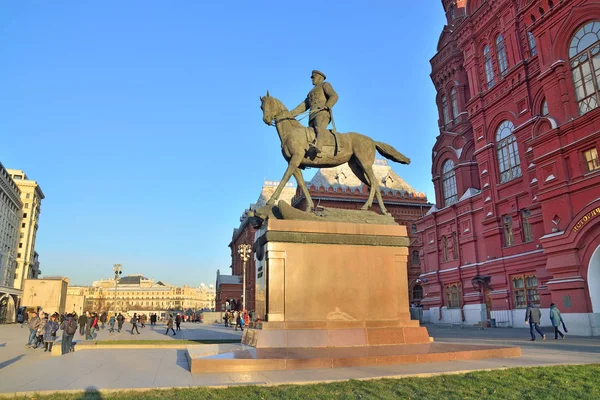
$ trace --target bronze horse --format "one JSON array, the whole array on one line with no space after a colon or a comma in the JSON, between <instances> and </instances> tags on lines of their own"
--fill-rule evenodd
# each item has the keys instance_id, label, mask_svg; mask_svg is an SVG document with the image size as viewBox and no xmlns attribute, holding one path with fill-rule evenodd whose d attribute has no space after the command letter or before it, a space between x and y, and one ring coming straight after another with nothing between
<instances>
[{"instance_id":1,"label":"bronze horse","mask_svg":"<svg viewBox=\"0 0 600 400\"><path fill-rule=\"evenodd\" d=\"M370 188L368 200L360 209L367 210L372 206L375 195L382 214L387 214L382 198L377 180L372 167L374 163L376 151L390 160L404 164L409 164L410 160L391 146L381 142L377 142L362 134L351 132L337 135L339 151L335 155L323 153L321 157L309 156L308 128L299 123L278 99L271 97L268 90L266 96L260 97L263 114L263 120L268 126L275 124L281 143L283 156L288 161L288 166L276 190L268 201L266 206L273 206L292 175L294 176L307 201L307 211L313 211L314 204L303 177L301 169L308 167L328 168L337 166L347 163L355 175L366 185Z\"/></svg>"}]
</instances>

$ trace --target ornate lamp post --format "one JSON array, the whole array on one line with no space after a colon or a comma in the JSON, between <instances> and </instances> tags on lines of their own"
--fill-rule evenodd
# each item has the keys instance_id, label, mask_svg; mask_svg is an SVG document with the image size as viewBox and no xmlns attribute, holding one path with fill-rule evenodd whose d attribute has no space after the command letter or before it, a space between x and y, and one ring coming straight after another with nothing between
<instances>
[{"instance_id":1,"label":"ornate lamp post","mask_svg":"<svg viewBox=\"0 0 600 400\"><path fill-rule=\"evenodd\" d=\"M251 244L240 244L238 247L238 252L242 258L243 264L243 308L242 312L246 310L246 264L250 257L252 253Z\"/></svg>"},{"instance_id":2,"label":"ornate lamp post","mask_svg":"<svg viewBox=\"0 0 600 400\"><path fill-rule=\"evenodd\" d=\"M120 264L114 264L113 266L113 270L115 274L114 281L115 279L115 288L114 301L114 305L115 315L117 311L117 294L118 282L119 278L122 273L122 265Z\"/></svg>"}]
</instances>

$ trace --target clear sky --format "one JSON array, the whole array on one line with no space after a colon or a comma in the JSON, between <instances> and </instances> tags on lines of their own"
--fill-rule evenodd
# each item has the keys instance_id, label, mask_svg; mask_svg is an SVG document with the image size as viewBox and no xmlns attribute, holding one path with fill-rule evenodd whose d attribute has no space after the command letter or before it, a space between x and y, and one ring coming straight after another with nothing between
<instances>
[{"instance_id":1,"label":"clear sky","mask_svg":"<svg viewBox=\"0 0 600 400\"><path fill-rule=\"evenodd\" d=\"M413 160L410 166L395 164L392 168L417 190L422 191L434 202L431 178L431 150L438 132L434 88L429 77L431 60L445 22L441 1L398 0L297 2L287 1L19 1L3 2L0 17L0 140L0 161L8 168L22 169L44 190L37 245L43 275L67 275L74 284L90 284L92 280L112 276L112 263L123 263L124 274L137 273L176 284L214 283L217 269L229 274L231 261L228 245L243 211L257 199L264 179L280 180L286 166L274 128L263 124L259 98L267 89L291 109L301 102L311 88L311 69L323 70L340 97L333 111L338 131L356 131L390 144ZM316 170L309 170L304 178L310 179Z\"/></svg>"}]
</instances>

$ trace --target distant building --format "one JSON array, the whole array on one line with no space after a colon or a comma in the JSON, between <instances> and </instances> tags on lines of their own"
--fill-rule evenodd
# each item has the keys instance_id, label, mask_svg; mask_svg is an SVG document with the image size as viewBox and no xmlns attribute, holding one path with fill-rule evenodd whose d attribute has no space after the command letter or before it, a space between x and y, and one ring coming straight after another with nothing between
<instances>
[{"instance_id":1,"label":"distant building","mask_svg":"<svg viewBox=\"0 0 600 400\"><path fill-rule=\"evenodd\" d=\"M199 287L177 286L147 278L141 275L130 275L120 278L117 286L114 279L104 279L93 282L92 286L72 286L68 288L67 305L67 312L76 311L78 307L82 307L82 311L103 311L138 312L157 313L168 310L195 311L206 309L213 310L215 306L215 291L212 285L207 286L202 283ZM115 297L115 285L117 288Z\"/></svg>"},{"instance_id":2,"label":"distant building","mask_svg":"<svg viewBox=\"0 0 600 400\"><path fill-rule=\"evenodd\" d=\"M41 202L45 197L40 187L36 181L30 180L26 174L21 170L7 169L7 172L20 190L21 201L23 205L20 226L19 241L17 251L17 265L14 280L14 287L18 289L22 288L24 279L36 279L41 273L37 256L35 252L35 246L38 227L39 217L41 210Z\"/></svg>"},{"instance_id":3,"label":"distant building","mask_svg":"<svg viewBox=\"0 0 600 400\"><path fill-rule=\"evenodd\" d=\"M0 323L6 323L15 322L16 315L15 314L22 292L20 288L15 288L15 273L17 265L17 253L22 215L22 203L20 199L21 192L4 167L0 162Z\"/></svg>"},{"instance_id":4,"label":"distant building","mask_svg":"<svg viewBox=\"0 0 600 400\"><path fill-rule=\"evenodd\" d=\"M220 271L217 269L216 286L216 307L215 311L226 311L234 308L233 301L237 302L241 299L242 285L242 277L229 275L220 275ZM253 303L248 303L247 308L252 311L251 304L253 308Z\"/></svg>"},{"instance_id":5,"label":"distant building","mask_svg":"<svg viewBox=\"0 0 600 400\"><path fill-rule=\"evenodd\" d=\"M411 186L392 169L386 159L376 159L373 167L382 195L385 206L396 222L407 227L407 232L410 240L408 264L407 268L409 288L409 301L418 303L422 298L422 287L416 282L421 270L419 249L421 245L417 233L416 220L424 216L432 206L427 200L425 194L416 190ZM307 184L311 198L317 207L336 208L358 210L363 206L368 197L369 189L354 175L347 163L337 167L320 169ZM306 209L306 198L299 189L292 200L292 205L299 209ZM371 210L378 213L381 211L375 201Z\"/></svg>"}]
</instances>

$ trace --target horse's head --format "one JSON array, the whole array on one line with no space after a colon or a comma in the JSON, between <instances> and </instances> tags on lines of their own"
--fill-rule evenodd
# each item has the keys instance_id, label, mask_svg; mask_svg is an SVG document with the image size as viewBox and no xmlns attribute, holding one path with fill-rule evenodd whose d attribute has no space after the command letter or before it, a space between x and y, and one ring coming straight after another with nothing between
<instances>
[{"instance_id":1,"label":"horse's head","mask_svg":"<svg viewBox=\"0 0 600 400\"><path fill-rule=\"evenodd\" d=\"M286 110L282 103L277 99L271 96L267 90L266 96L260 96L261 104L261 109L263 112L263 121L268 125L272 125L275 117L283 111Z\"/></svg>"}]
</instances>

